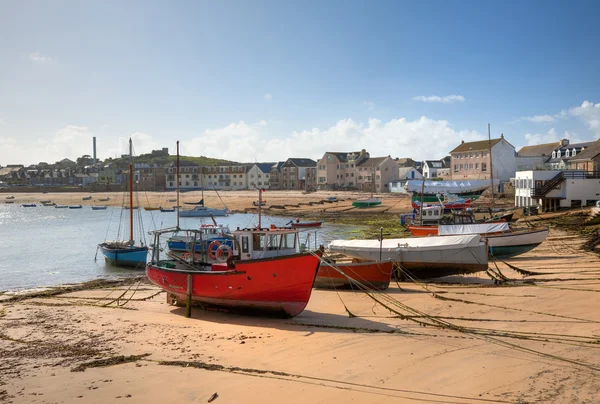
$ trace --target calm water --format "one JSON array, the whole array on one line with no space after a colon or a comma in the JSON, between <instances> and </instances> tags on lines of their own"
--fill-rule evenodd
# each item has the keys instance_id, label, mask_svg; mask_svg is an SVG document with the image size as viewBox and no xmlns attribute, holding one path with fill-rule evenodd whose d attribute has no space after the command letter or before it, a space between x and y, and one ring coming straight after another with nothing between
<instances>
[{"instance_id":1,"label":"calm water","mask_svg":"<svg viewBox=\"0 0 600 404\"><path fill-rule=\"evenodd\" d=\"M52 207L39 206L34 208L24 208L19 205L0 205L0 291L31 288L86 281L98 278L107 278L137 274L143 274L143 271L118 268L105 263L104 258L97 249L97 245L105 240L114 240L120 233L120 239L129 237L129 211L116 207L105 210L93 211L88 205L80 209L56 209ZM134 214L136 240L140 240L140 235L151 245L152 238L146 232L159 228L174 226L176 222L176 214L141 210ZM322 244L337 238L343 238L354 227L330 225L326 223L316 231L317 244ZM224 218L217 218L218 222L229 225L232 230L238 227L251 227L257 224L257 214L235 214ZM208 218L180 218L181 228L195 228L202 223L212 223ZM263 227L273 224L282 226L289 222L290 218L263 216L262 221ZM300 236L301 242L306 243L306 238L309 233L311 247L315 246L315 229L301 232Z\"/></svg>"}]
</instances>

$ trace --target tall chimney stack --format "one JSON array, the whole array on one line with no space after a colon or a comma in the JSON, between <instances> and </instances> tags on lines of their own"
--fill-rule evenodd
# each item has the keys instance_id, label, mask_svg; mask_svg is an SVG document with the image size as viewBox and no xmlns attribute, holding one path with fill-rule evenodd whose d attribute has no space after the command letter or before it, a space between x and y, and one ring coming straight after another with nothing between
<instances>
[{"instance_id":1,"label":"tall chimney stack","mask_svg":"<svg viewBox=\"0 0 600 404\"><path fill-rule=\"evenodd\" d=\"M95 163L97 162L96 155L97 157L96 150L96 138L94 135L93 140L93 162Z\"/></svg>"}]
</instances>

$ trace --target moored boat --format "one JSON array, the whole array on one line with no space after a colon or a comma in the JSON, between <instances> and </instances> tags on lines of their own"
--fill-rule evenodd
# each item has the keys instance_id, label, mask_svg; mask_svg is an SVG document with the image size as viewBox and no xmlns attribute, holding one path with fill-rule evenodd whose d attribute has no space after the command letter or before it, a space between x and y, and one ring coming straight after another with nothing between
<instances>
[{"instance_id":1,"label":"moored boat","mask_svg":"<svg viewBox=\"0 0 600 404\"><path fill-rule=\"evenodd\" d=\"M30 204L23 204L20 206L25 207L36 207L37 205L33 203L28 203Z\"/></svg>"},{"instance_id":2,"label":"moored boat","mask_svg":"<svg viewBox=\"0 0 600 404\"><path fill-rule=\"evenodd\" d=\"M169 298L181 303L185 302L189 293L193 302L209 307L214 307L234 311L248 312L286 317L292 317L301 313L307 305L319 264L319 258L316 254L305 252L297 252L298 240L298 229L288 228L271 227L267 229L259 228L232 231L236 241L236 249L225 246L220 247L225 253L220 256L222 262L209 265L196 263L193 259L189 262L181 258L161 260L159 256L160 250L154 247L151 262L147 265L146 272L150 281L169 293ZM155 232L155 246L160 245L160 235L168 230ZM191 278L192 289L188 290L188 278Z\"/></svg>"},{"instance_id":3,"label":"moored boat","mask_svg":"<svg viewBox=\"0 0 600 404\"><path fill-rule=\"evenodd\" d=\"M325 258L321 263L315 281L314 287L319 288L349 288L358 289L356 282L358 282L370 289L379 290L388 289L390 281L394 263L390 261L343 262L339 262L331 261Z\"/></svg>"},{"instance_id":4,"label":"moored boat","mask_svg":"<svg viewBox=\"0 0 600 404\"><path fill-rule=\"evenodd\" d=\"M297 218L297 222L290 222L291 226L295 228L302 228L315 227L319 227L322 225L323 221L322 221L300 222Z\"/></svg>"},{"instance_id":5,"label":"moored boat","mask_svg":"<svg viewBox=\"0 0 600 404\"><path fill-rule=\"evenodd\" d=\"M532 250L541 244L546 239L549 234L549 230L546 226L532 229L515 230L506 233L483 235L487 240L490 256L497 258L508 258L520 255Z\"/></svg>"},{"instance_id":6,"label":"moored boat","mask_svg":"<svg viewBox=\"0 0 600 404\"><path fill-rule=\"evenodd\" d=\"M47 203L43 203L43 206L54 206L57 204L50 202L45 202Z\"/></svg>"},{"instance_id":7,"label":"moored boat","mask_svg":"<svg viewBox=\"0 0 600 404\"><path fill-rule=\"evenodd\" d=\"M82 200L87 201L87 200L91 200L92 198L92 196L85 196L87 197L83 197Z\"/></svg>"},{"instance_id":8,"label":"moored boat","mask_svg":"<svg viewBox=\"0 0 600 404\"><path fill-rule=\"evenodd\" d=\"M82 205L69 205L68 208L71 209L81 209L82 207Z\"/></svg>"},{"instance_id":9,"label":"moored boat","mask_svg":"<svg viewBox=\"0 0 600 404\"><path fill-rule=\"evenodd\" d=\"M130 175L128 184L129 204L127 207L129 211L129 240L124 240L106 241L98 245L98 247L104 256L105 261L117 266L137 268L144 268L147 261L147 256L149 248L142 242L136 245L134 237L133 210L137 208L133 204L133 176ZM133 173L132 141L130 137L129 142L129 173Z\"/></svg>"},{"instance_id":10,"label":"moored boat","mask_svg":"<svg viewBox=\"0 0 600 404\"><path fill-rule=\"evenodd\" d=\"M15 202L13 201L5 201L6 204L12 204Z\"/></svg>"},{"instance_id":11,"label":"moored boat","mask_svg":"<svg viewBox=\"0 0 600 404\"><path fill-rule=\"evenodd\" d=\"M106 210L107 208L107 206L92 206L92 210Z\"/></svg>"},{"instance_id":12,"label":"moored boat","mask_svg":"<svg viewBox=\"0 0 600 404\"><path fill-rule=\"evenodd\" d=\"M228 212L228 209L223 209L209 208L202 206L196 206L192 209L188 210L179 210L179 217L208 217L212 216L217 217L226 216Z\"/></svg>"},{"instance_id":13,"label":"moored boat","mask_svg":"<svg viewBox=\"0 0 600 404\"><path fill-rule=\"evenodd\" d=\"M64 209L68 208L68 205L55 205L54 207L58 209Z\"/></svg>"},{"instance_id":14,"label":"moored boat","mask_svg":"<svg viewBox=\"0 0 600 404\"><path fill-rule=\"evenodd\" d=\"M359 208L364 208L373 207L381 204L382 202L380 198L369 198L367 199L360 199L353 202L352 201L352 206Z\"/></svg>"},{"instance_id":15,"label":"moored boat","mask_svg":"<svg viewBox=\"0 0 600 404\"><path fill-rule=\"evenodd\" d=\"M11 199L15 199L15 197L11 195L7 196L4 198L10 200Z\"/></svg>"},{"instance_id":16,"label":"moored boat","mask_svg":"<svg viewBox=\"0 0 600 404\"><path fill-rule=\"evenodd\" d=\"M380 240L333 240L328 247L330 251L342 253L352 257L364 260L390 260L398 263L402 271L407 272L420 278L427 278L476 272L486 270L488 266L487 244L481 240L481 235L463 235L461 236L436 236L420 238L388 239Z\"/></svg>"},{"instance_id":17,"label":"moored boat","mask_svg":"<svg viewBox=\"0 0 600 404\"><path fill-rule=\"evenodd\" d=\"M99 198L98 201L105 202L110 200L110 197L107 197L103 198Z\"/></svg>"},{"instance_id":18,"label":"moored boat","mask_svg":"<svg viewBox=\"0 0 600 404\"><path fill-rule=\"evenodd\" d=\"M144 207L144 210L149 211L156 211L162 209L159 207Z\"/></svg>"},{"instance_id":19,"label":"moored boat","mask_svg":"<svg viewBox=\"0 0 600 404\"><path fill-rule=\"evenodd\" d=\"M159 208L161 212L175 212L175 208L165 208L161 207Z\"/></svg>"},{"instance_id":20,"label":"moored boat","mask_svg":"<svg viewBox=\"0 0 600 404\"><path fill-rule=\"evenodd\" d=\"M51 203L51 200L43 200L39 202L44 205L45 204Z\"/></svg>"}]
</instances>

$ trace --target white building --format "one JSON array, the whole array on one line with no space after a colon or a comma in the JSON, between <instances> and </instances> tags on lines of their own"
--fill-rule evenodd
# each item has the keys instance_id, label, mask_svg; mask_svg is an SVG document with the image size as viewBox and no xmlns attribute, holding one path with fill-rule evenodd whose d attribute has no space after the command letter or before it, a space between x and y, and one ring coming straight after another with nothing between
<instances>
[{"instance_id":1,"label":"white building","mask_svg":"<svg viewBox=\"0 0 600 404\"><path fill-rule=\"evenodd\" d=\"M520 207L536 206L545 211L555 210L559 208L569 208L591 204L600 199L600 183L598 174L586 172L582 170L571 170L567 171L553 170L541 170L537 171L517 171L514 182L515 186L515 206Z\"/></svg>"},{"instance_id":2,"label":"white building","mask_svg":"<svg viewBox=\"0 0 600 404\"><path fill-rule=\"evenodd\" d=\"M251 190L256 188L260 188L269 189L270 175L270 171L275 163L256 163L250 168L246 174L247 182L247 189Z\"/></svg>"},{"instance_id":3,"label":"white building","mask_svg":"<svg viewBox=\"0 0 600 404\"><path fill-rule=\"evenodd\" d=\"M471 142L463 142L450 152L451 158L452 180L479 179L490 179L491 175L491 165L493 169L494 182L507 182L514 177L516 170L515 148L502 136L496 139ZM491 145L491 156L490 153L490 143Z\"/></svg>"},{"instance_id":4,"label":"white building","mask_svg":"<svg viewBox=\"0 0 600 404\"><path fill-rule=\"evenodd\" d=\"M441 160L426 160L423 167L423 176L430 179L433 178L437 178L438 176L438 170L440 170L444 168L444 162Z\"/></svg>"}]
</instances>

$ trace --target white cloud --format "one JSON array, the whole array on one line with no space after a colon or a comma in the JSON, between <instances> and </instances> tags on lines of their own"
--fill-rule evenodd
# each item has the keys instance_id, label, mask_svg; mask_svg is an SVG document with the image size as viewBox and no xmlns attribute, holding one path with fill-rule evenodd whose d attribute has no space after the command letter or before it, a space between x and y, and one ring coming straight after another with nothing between
<instances>
[{"instance_id":1,"label":"white cloud","mask_svg":"<svg viewBox=\"0 0 600 404\"><path fill-rule=\"evenodd\" d=\"M374 102L370 101L364 101L362 104L366 106L369 111L373 111L375 108L376 104Z\"/></svg>"},{"instance_id":2,"label":"white cloud","mask_svg":"<svg viewBox=\"0 0 600 404\"><path fill-rule=\"evenodd\" d=\"M55 61L55 59L49 56L44 55L38 52L34 52L29 54L29 60L30 60L37 63L50 63Z\"/></svg>"},{"instance_id":3,"label":"white cloud","mask_svg":"<svg viewBox=\"0 0 600 404\"><path fill-rule=\"evenodd\" d=\"M525 134L525 140L527 141L527 145L534 145L558 142L560 140L566 138L572 143L579 143L583 141L578 134L567 131L565 131L561 137L554 128L551 128L547 133L543 134L533 134L529 133Z\"/></svg>"},{"instance_id":4,"label":"white cloud","mask_svg":"<svg viewBox=\"0 0 600 404\"><path fill-rule=\"evenodd\" d=\"M459 102L463 102L466 100L464 96L460 95L456 95L440 96L433 95L431 96L417 96L412 99L416 101L429 102L448 103Z\"/></svg>"},{"instance_id":5,"label":"white cloud","mask_svg":"<svg viewBox=\"0 0 600 404\"><path fill-rule=\"evenodd\" d=\"M522 118L524 119L534 123L543 123L552 122L555 120L553 116L547 115L539 115L535 116Z\"/></svg>"},{"instance_id":6,"label":"white cloud","mask_svg":"<svg viewBox=\"0 0 600 404\"><path fill-rule=\"evenodd\" d=\"M268 93L264 95L264 99L268 101L271 101L272 99L272 95Z\"/></svg>"},{"instance_id":7,"label":"white cloud","mask_svg":"<svg viewBox=\"0 0 600 404\"><path fill-rule=\"evenodd\" d=\"M441 158L462 141L469 141L486 139L483 135L475 131L455 131L446 120L435 120L425 117L412 121L401 118L384 122L372 118L365 124L349 119L340 120L334 125L326 129L314 128L309 130L295 131L290 134L277 137L269 136L269 125L259 123L249 124L242 121L220 128L206 130L198 137L194 138L185 149L195 154L243 162L257 161L276 161L292 157L321 158L325 151L353 151L365 148L373 157L390 155L394 157L409 156L417 160Z\"/></svg>"},{"instance_id":8,"label":"white cloud","mask_svg":"<svg viewBox=\"0 0 600 404\"><path fill-rule=\"evenodd\" d=\"M600 103L595 104L592 102L584 101L581 106L570 108L569 111L570 115L581 118L596 135L600 136Z\"/></svg>"}]
</instances>

